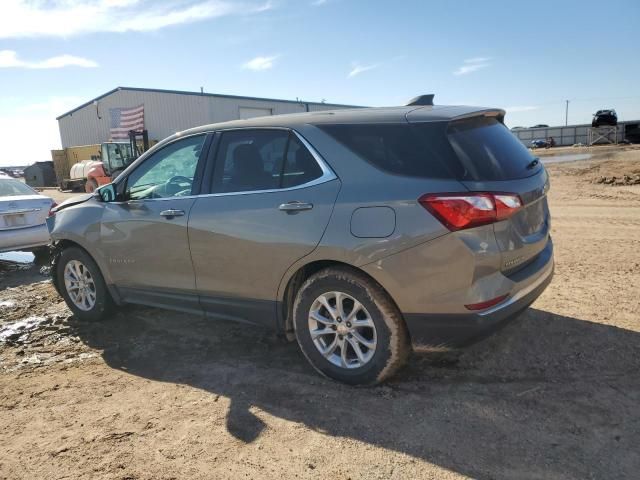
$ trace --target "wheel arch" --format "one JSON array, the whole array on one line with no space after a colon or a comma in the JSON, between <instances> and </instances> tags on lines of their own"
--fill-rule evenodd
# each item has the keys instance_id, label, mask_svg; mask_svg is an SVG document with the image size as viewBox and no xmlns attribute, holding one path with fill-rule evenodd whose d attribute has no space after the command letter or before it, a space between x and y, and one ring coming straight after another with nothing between
<instances>
[{"instance_id":1,"label":"wheel arch","mask_svg":"<svg viewBox=\"0 0 640 480\"><path fill-rule=\"evenodd\" d=\"M78 248L85 252L97 265L108 289L114 301L117 305L121 305L122 303L119 293L113 284L109 282L105 270L98 259L91 253L92 252L80 243L74 240L66 238L62 238L52 242L51 247L51 274L52 282L58 293L61 294L60 285L58 286L56 270L59 258L63 250L70 248Z\"/></svg>"},{"instance_id":2,"label":"wheel arch","mask_svg":"<svg viewBox=\"0 0 640 480\"><path fill-rule=\"evenodd\" d=\"M303 265L298 266L296 270L283 280L281 287L282 296L278 298L278 329L284 332L287 339L291 341L295 340L295 335L293 332L293 306L297 293L306 280L316 273L327 268L344 268L355 272L366 277L379 286L387 294L389 298L395 305L395 301L386 288L368 273L360 268L348 263L342 261L331 259L321 259L311 261Z\"/></svg>"}]
</instances>

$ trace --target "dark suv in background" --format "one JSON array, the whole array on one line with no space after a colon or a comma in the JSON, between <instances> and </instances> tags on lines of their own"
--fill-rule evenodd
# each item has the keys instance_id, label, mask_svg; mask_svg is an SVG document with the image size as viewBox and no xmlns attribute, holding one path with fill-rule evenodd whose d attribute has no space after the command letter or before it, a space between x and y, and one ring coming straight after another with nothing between
<instances>
[{"instance_id":1,"label":"dark suv in background","mask_svg":"<svg viewBox=\"0 0 640 480\"><path fill-rule=\"evenodd\" d=\"M48 221L55 252L52 271L56 287L78 319L100 320L116 305L135 303L186 311L215 320L233 320L272 328L296 340L309 362L322 374L352 384L372 384L388 378L405 362L411 349L423 351L467 344L498 328L533 302L551 281L554 263L546 195L550 183L544 167L503 124L504 110L486 108L413 104L401 107L360 109L265 117L204 126L179 133L156 145L125 170L115 181L93 194L61 204Z\"/></svg>"},{"instance_id":2,"label":"dark suv in background","mask_svg":"<svg viewBox=\"0 0 640 480\"><path fill-rule=\"evenodd\" d=\"M616 111L612 109L606 110L598 110L593 116L592 123L592 127L599 127L604 125L611 126L616 126L618 122L618 119Z\"/></svg>"}]
</instances>

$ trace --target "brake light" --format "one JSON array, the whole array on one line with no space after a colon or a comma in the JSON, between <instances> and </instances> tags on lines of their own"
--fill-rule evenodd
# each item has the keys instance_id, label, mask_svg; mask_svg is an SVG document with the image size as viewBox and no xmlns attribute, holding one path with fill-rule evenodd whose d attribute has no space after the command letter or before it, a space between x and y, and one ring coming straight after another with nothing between
<instances>
[{"instance_id":1,"label":"brake light","mask_svg":"<svg viewBox=\"0 0 640 480\"><path fill-rule=\"evenodd\" d=\"M440 221L450 230L455 231L489 224L509 218L522 207L522 201L517 194L502 193L474 192L472 193L454 193L426 194L419 198L419 203Z\"/></svg>"},{"instance_id":2,"label":"brake light","mask_svg":"<svg viewBox=\"0 0 640 480\"><path fill-rule=\"evenodd\" d=\"M48 217L54 216L55 214L55 212L53 210L59 205L54 201L53 201L50 206L49 212L48 213Z\"/></svg>"}]
</instances>

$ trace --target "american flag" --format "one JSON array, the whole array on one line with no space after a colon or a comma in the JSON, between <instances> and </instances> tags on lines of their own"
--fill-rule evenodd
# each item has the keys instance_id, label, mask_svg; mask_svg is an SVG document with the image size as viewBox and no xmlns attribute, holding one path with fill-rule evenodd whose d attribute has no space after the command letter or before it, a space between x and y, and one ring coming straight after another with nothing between
<instances>
[{"instance_id":1,"label":"american flag","mask_svg":"<svg viewBox=\"0 0 640 480\"><path fill-rule=\"evenodd\" d=\"M144 105L138 105L140 106L129 108L114 108L109 110L111 119L110 129L111 139L124 139L128 138L128 131L133 130L140 131L144 129Z\"/></svg>"}]
</instances>

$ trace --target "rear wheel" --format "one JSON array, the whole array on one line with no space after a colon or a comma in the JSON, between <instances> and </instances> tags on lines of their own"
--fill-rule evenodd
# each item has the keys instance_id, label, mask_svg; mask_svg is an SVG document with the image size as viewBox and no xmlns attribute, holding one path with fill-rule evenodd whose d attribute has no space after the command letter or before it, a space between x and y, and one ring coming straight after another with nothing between
<instances>
[{"instance_id":1,"label":"rear wheel","mask_svg":"<svg viewBox=\"0 0 640 480\"><path fill-rule=\"evenodd\" d=\"M296 337L302 351L314 368L324 375L349 384L373 384L381 382L393 375L404 363L410 351L410 343L404 322L399 311L386 292L375 282L361 273L345 268L329 268L310 277L298 291L293 309Z\"/></svg>"},{"instance_id":2,"label":"rear wheel","mask_svg":"<svg viewBox=\"0 0 640 480\"><path fill-rule=\"evenodd\" d=\"M64 249L56 265L57 282L64 300L77 318L87 321L100 321L110 312L114 304L101 273L95 261L82 249L75 247Z\"/></svg>"}]
</instances>

